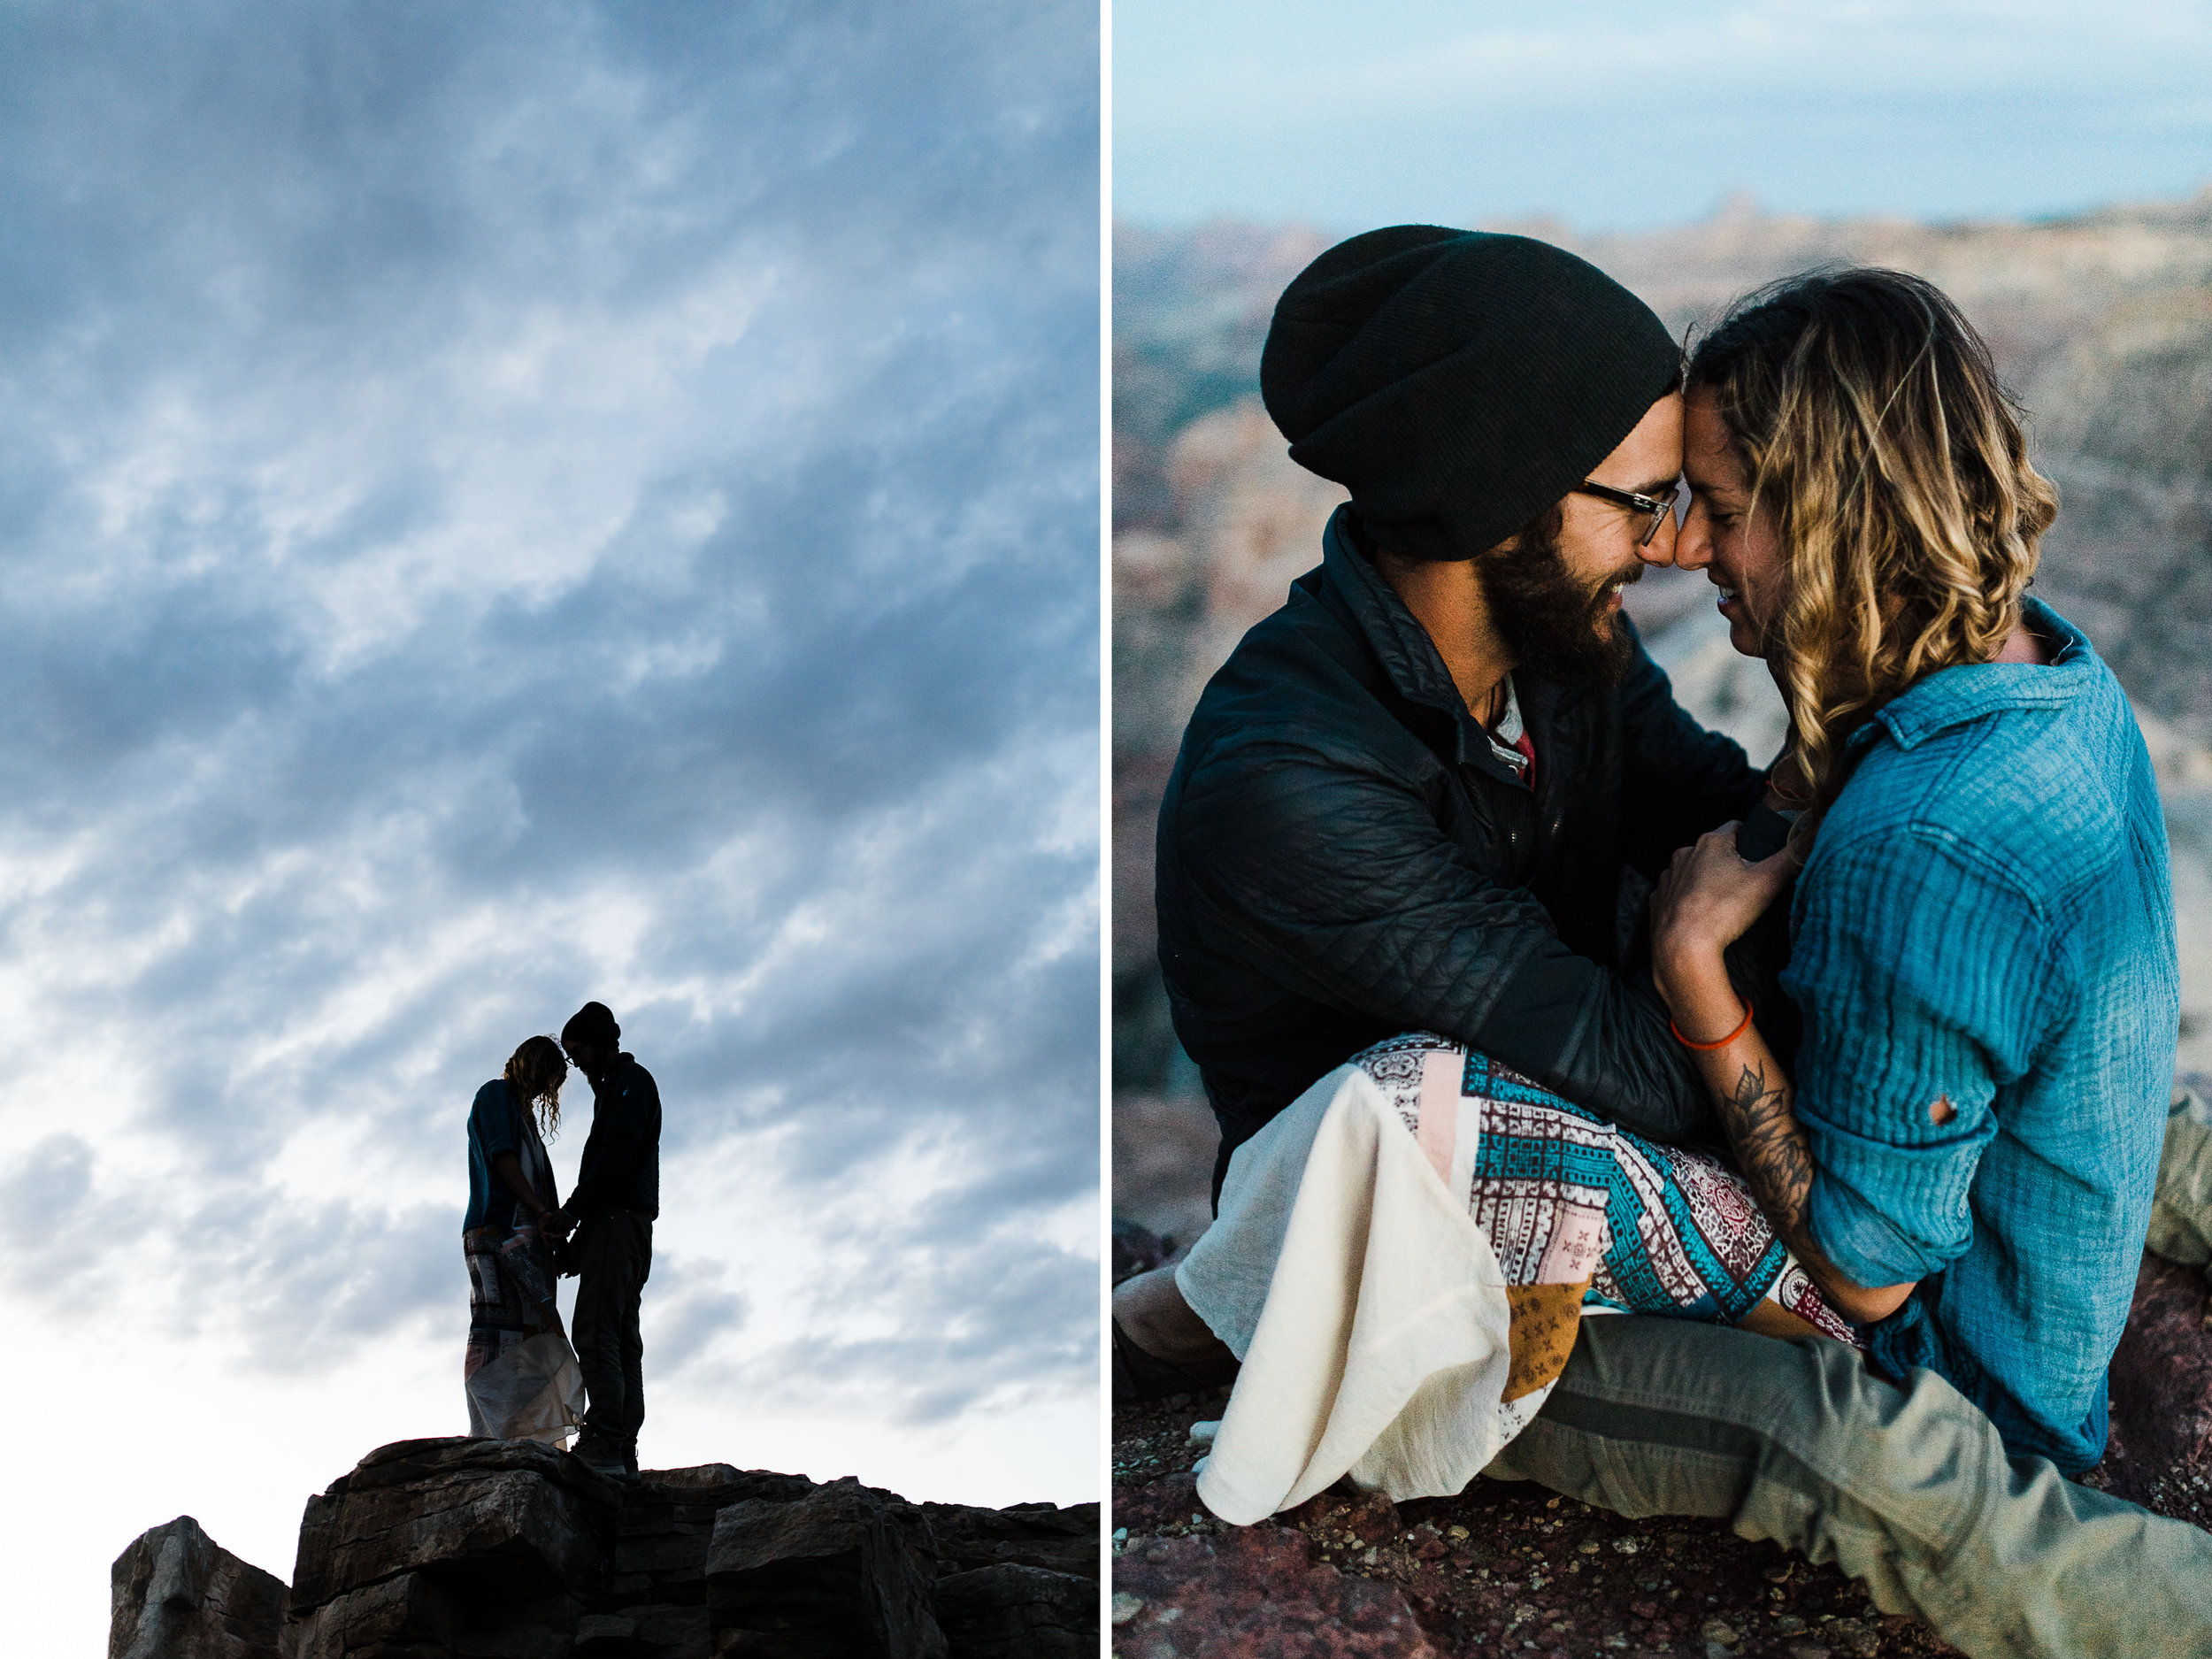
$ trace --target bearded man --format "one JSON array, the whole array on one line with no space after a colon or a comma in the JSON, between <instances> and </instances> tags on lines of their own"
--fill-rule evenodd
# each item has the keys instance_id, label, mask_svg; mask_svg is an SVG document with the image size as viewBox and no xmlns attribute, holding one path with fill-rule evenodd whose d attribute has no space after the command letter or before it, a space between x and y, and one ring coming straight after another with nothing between
<instances>
[{"instance_id":1,"label":"bearded man","mask_svg":"<svg viewBox=\"0 0 2212 1659\"><path fill-rule=\"evenodd\" d=\"M1709 1122L1704 1092L1648 981L1623 974L1621 872L1658 876L1674 850L1754 805L1765 781L1735 743L1702 729L1680 708L1621 610L1621 591L1651 563L1671 563L1682 435L1678 348L1647 305L1575 255L1525 237L1404 226L1359 235L1320 256L1282 295L1262 359L1262 393L1296 461L1352 491L1323 534L1323 562L1237 648L1202 695L1163 801L1157 841L1159 950L1178 1036L1196 1063L1221 1130L1215 1196L1234 1149L1332 1068L1377 1041L1417 1029L1457 1040L1650 1139L1678 1142ZM1118 1386L1125 1397L1192 1385L1182 1366L1224 1356L1162 1271L1119 1286L1115 1305Z\"/></svg>"}]
</instances>

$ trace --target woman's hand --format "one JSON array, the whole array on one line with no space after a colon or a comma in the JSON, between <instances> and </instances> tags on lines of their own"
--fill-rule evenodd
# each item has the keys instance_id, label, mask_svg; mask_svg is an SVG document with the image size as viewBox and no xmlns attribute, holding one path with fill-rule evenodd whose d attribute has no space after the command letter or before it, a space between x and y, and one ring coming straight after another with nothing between
<instances>
[{"instance_id":1,"label":"woman's hand","mask_svg":"<svg viewBox=\"0 0 2212 1659\"><path fill-rule=\"evenodd\" d=\"M1678 949L1717 954L1742 935L1785 889L1793 872L1790 852L1786 849L1758 863L1747 862L1736 850L1737 822L1732 821L1701 837L1694 846L1678 849L1661 878L1652 900L1655 951L1671 954Z\"/></svg>"},{"instance_id":2,"label":"woman's hand","mask_svg":"<svg viewBox=\"0 0 2212 1659\"><path fill-rule=\"evenodd\" d=\"M1787 849L1755 864L1743 859L1735 849L1736 823L1731 822L1677 852L1652 896L1654 969L1657 987L1680 1027L1708 1037L1726 1032L1741 1014L1722 959L1726 947L1742 935L1786 888L1794 869Z\"/></svg>"}]
</instances>

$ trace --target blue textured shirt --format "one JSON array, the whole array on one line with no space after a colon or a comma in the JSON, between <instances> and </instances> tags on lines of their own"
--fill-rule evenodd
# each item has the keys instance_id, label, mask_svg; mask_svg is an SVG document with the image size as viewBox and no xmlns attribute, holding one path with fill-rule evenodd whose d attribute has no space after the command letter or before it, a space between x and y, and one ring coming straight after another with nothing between
<instances>
[{"instance_id":1,"label":"blue textured shirt","mask_svg":"<svg viewBox=\"0 0 2212 1659\"><path fill-rule=\"evenodd\" d=\"M1920 1280L1907 1304L1870 1331L1875 1364L1900 1380L1913 1365L1937 1371L1987 1412L2012 1452L2042 1455L2071 1474L2098 1461L2107 1437L2106 1371L2128 1314L2151 1203L2175 1062L2179 994L2166 835L2151 764L2120 687L2078 630L2032 599L2028 621L2056 647L2051 664L1991 664L1944 670L1893 700L1849 740L1859 764L1822 826L1793 902L1793 957L1782 981L1805 1014L1795 1099L1816 1166L1808 1211L1811 1237L1841 1271L1866 1287Z\"/></svg>"}]
</instances>

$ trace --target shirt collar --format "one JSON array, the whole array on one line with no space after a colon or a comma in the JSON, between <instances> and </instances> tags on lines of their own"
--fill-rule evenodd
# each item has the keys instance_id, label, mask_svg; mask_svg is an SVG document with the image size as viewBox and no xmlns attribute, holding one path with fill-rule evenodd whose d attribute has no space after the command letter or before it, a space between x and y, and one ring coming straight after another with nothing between
<instances>
[{"instance_id":1,"label":"shirt collar","mask_svg":"<svg viewBox=\"0 0 2212 1659\"><path fill-rule=\"evenodd\" d=\"M2061 708L2082 695L2098 677L2101 664L2086 635L2041 601L2031 596L2024 603L2026 621L2057 647L2048 664L1995 664L1961 665L1932 673L1884 706L1849 735L1846 752L1862 751L1886 733L1899 748L1908 750L1941 732L2006 710Z\"/></svg>"},{"instance_id":2,"label":"shirt collar","mask_svg":"<svg viewBox=\"0 0 2212 1659\"><path fill-rule=\"evenodd\" d=\"M1372 649L1395 690L1409 702L1436 710L1452 720L1455 762L1473 764L1513 783L1525 780L1522 768L1500 757L1495 740L1472 717L1425 628L1353 542L1348 520L1352 510L1348 503L1335 511L1325 530L1323 576L1330 595ZM1508 696L1523 731L1540 726L1554 702L1541 684L1516 687L1517 674L1508 676Z\"/></svg>"}]
</instances>

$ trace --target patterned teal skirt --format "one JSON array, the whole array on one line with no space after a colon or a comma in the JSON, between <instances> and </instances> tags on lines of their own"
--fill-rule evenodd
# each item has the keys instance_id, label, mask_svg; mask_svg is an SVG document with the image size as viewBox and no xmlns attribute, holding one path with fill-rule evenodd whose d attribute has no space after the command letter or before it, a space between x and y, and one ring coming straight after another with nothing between
<instances>
[{"instance_id":1,"label":"patterned teal skirt","mask_svg":"<svg viewBox=\"0 0 2212 1659\"><path fill-rule=\"evenodd\" d=\"M1377 1045L1354 1058L1392 1101L1403 1122L1464 1197L1471 1217L1487 1235L1509 1285L1588 1283L1584 1302L1624 1311L1737 1325L1768 1301L1834 1339L1863 1347L1855 1329L1834 1311L1760 1211L1743 1179L1711 1149L1659 1145L1617 1127L1485 1056L1429 1033L1412 1033Z\"/></svg>"}]
</instances>

